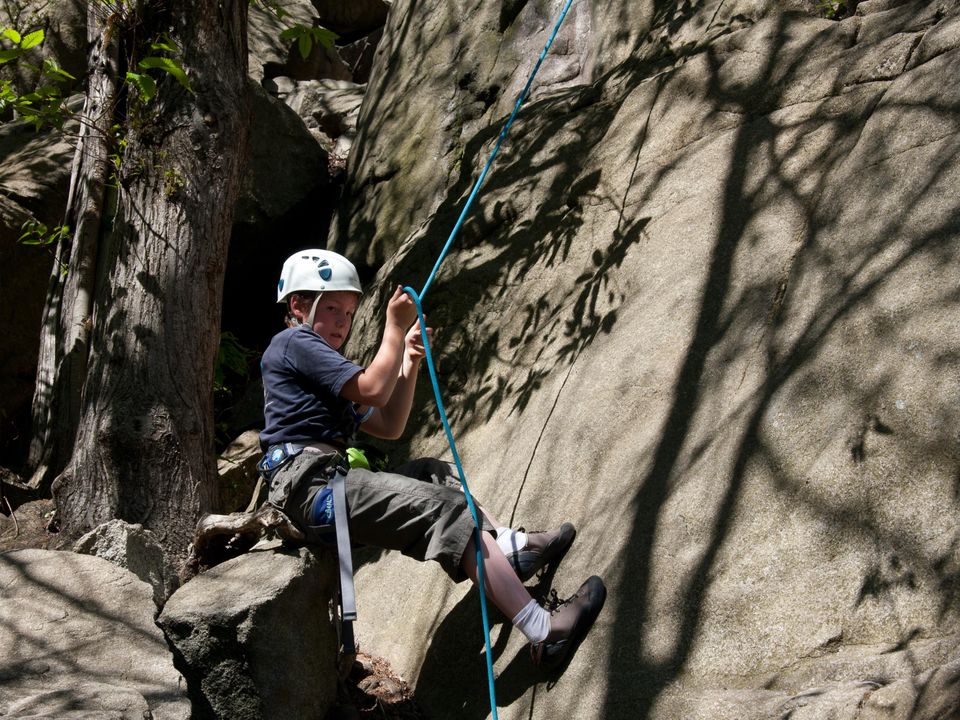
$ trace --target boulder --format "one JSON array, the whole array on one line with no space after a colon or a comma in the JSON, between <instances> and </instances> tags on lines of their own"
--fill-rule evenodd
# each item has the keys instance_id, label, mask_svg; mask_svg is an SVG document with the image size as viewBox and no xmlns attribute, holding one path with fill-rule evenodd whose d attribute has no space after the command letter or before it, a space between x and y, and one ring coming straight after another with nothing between
<instances>
[{"instance_id":1,"label":"boulder","mask_svg":"<svg viewBox=\"0 0 960 720\"><path fill-rule=\"evenodd\" d=\"M338 52L344 63L350 68L351 78L355 83L364 84L369 81L376 49L382 36L382 28L354 41L343 45L338 45Z\"/></svg>"},{"instance_id":2,"label":"boulder","mask_svg":"<svg viewBox=\"0 0 960 720\"><path fill-rule=\"evenodd\" d=\"M235 209L235 219L226 269L222 323L223 330L232 332L243 346L262 352L273 333L282 329L283 314L276 306L275 277L285 258L308 242L323 244L319 232L325 232L339 195L339 186L331 182L327 155L318 138L307 129L302 119L282 101L269 95L261 86L251 84L253 96L252 104L251 151L247 171ZM262 424L262 394L251 382L248 393L229 418L231 430L242 432L257 423ZM253 400L252 408L246 400Z\"/></svg>"},{"instance_id":3,"label":"boulder","mask_svg":"<svg viewBox=\"0 0 960 720\"><path fill-rule=\"evenodd\" d=\"M336 699L336 633L328 615L328 604L337 587L336 553L308 549L284 550L275 543L222 563L184 584L168 601L158 621L181 658L195 704L195 718L215 717L236 720L298 717L323 718Z\"/></svg>"},{"instance_id":4,"label":"boulder","mask_svg":"<svg viewBox=\"0 0 960 720\"><path fill-rule=\"evenodd\" d=\"M163 635L153 622L155 610L152 588L130 572L100 558L73 553L42 550L20 550L0 555L0 645L5 649L0 662L0 714L4 717L40 717L100 720L141 720L145 717L188 720L192 714L183 678L176 669Z\"/></svg>"},{"instance_id":5,"label":"boulder","mask_svg":"<svg viewBox=\"0 0 960 720\"><path fill-rule=\"evenodd\" d=\"M317 80L328 79L367 82L373 53L379 41L389 6L380 0L369 0L358 3L342 3L318 2L314 8L308 0L286 0L276 5L282 10L282 17L256 4L250 7L248 40L249 44L249 74L257 82L280 76L288 76L303 80ZM281 39L281 32L296 25L308 27L320 25L340 35L333 47L315 45L305 59L294 42Z\"/></svg>"},{"instance_id":6,"label":"boulder","mask_svg":"<svg viewBox=\"0 0 960 720\"><path fill-rule=\"evenodd\" d=\"M251 78L259 83L262 79L287 74L287 64L289 60L293 43L280 37L284 30L296 24L312 27L317 15L316 11L308 0L285 0L270 4L282 10L282 18L259 2L250 5L248 20L248 72Z\"/></svg>"},{"instance_id":7,"label":"boulder","mask_svg":"<svg viewBox=\"0 0 960 720\"><path fill-rule=\"evenodd\" d=\"M120 520L113 520L95 528L76 541L73 548L74 552L99 557L130 571L152 587L154 600L158 613L177 586L177 573L168 560L162 547L153 532L138 524L130 524Z\"/></svg>"},{"instance_id":8,"label":"boulder","mask_svg":"<svg viewBox=\"0 0 960 720\"><path fill-rule=\"evenodd\" d=\"M384 33L375 55L359 124L358 150L353 151L347 188L329 239L330 246L346 254L362 266L378 269L422 223L436 213L448 192L464 193L464 185L484 164L467 144L485 143L487 152L524 86L549 34L546 29L555 22L553 4L516 2L485 3L474 0L463 5L425 8L409 0L393 3ZM594 45L602 40L600 32L591 32L594 21L588 4L575 2L531 90L534 97L589 82L595 65ZM615 8L606 6L600 16L621 27L611 33L621 37L644 15L632 0Z\"/></svg>"},{"instance_id":9,"label":"boulder","mask_svg":"<svg viewBox=\"0 0 960 720\"><path fill-rule=\"evenodd\" d=\"M267 222L280 218L296 205L329 185L325 153L299 117L287 105L272 97L260 87L253 85L251 154L248 163L249 170L243 183L235 214L237 221L246 223Z\"/></svg>"},{"instance_id":10,"label":"boulder","mask_svg":"<svg viewBox=\"0 0 960 720\"><path fill-rule=\"evenodd\" d=\"M364 87L348 81L327 80L298 82L294 80L277 78L272 86L277 95L295 112L302 118L307 128L320 140L321 144L331 157L345 163L357 133L357 122L364 95Z\"/></svg>"}]
</instances>

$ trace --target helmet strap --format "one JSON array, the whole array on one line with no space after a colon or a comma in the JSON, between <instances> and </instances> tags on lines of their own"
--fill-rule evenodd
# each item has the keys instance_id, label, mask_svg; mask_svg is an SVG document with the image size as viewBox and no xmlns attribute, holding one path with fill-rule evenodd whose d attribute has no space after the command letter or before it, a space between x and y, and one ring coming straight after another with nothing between
<instances>
[{"instance_id":1,"label":"helmet strap","mask_svg":"<svg viewBox=\"0 0 960 720\"><path fill-rule=\"evenodd\" d=\"M314 321L316 311L320 300L323 294L321 291L317 295L311 307L309 314L304 322L312 329Z\"/></svg>"}]
</instances>

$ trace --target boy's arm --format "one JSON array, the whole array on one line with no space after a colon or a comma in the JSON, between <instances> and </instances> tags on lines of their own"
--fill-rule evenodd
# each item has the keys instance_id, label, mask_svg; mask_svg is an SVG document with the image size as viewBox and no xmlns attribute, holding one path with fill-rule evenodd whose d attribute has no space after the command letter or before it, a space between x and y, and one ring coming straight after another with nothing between
<instances>
[{"instance_id":1,"label":"boy's arm","mask_svg":"<svg viewBox=\"0 0 960 720\"><path fill-rule=\"evenodd\" d=\"M393 394L385 405L377 409L374 413L360 428L367 433L385 439L398 439L403 432L411 409L420 363L425 356L420 324L418 321L405 336L405 352ZM432 329L427 327L427 336L432 340Z\"/></svg>"},{"instance_id":2,"label":"boy's arm","mask_svg":"<svg viewBox=\"0 0 960 720\"><path fill-rule=\"evenodd\" d=\"M383 337L376 355L371 363L345 383L339 395L353 402L379 408L384 407L391 398L401 373L404 356L404 340L406 331L417 318L416 306L411 298L398 286L388 303Z\"/></svg>"}]
</instances>

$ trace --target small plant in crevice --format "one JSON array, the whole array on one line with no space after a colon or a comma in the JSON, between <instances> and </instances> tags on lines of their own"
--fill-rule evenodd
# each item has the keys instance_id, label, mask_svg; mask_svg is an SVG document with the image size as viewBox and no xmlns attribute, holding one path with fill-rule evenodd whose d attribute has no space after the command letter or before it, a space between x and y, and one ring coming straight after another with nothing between
<instances>
[{"instance_id":1,"label":"small plant in crevice","mask_svg":"<svg viewBox=\"0 0 960 720\"><path fill-rule=\"evenodd\" d=\"M820 16L832 20L842 20L853 15L859 0L817 0L817 8Z\"/></svg>"},{"instance_id":2,"label":"small plant in crevice","mask_svg":"<svg viewBox=\"0 0 960 720\"><path fill-rule=\"evenodd\" d=\"M242 344L234 334L228 331L221 333L214 373L213 395L216 437L215 441L218 452L234 439L230 436L230 426L227 419L235 403L250 379L250 364L257 357L257 353Z\"/></svg>"}]
</instances>

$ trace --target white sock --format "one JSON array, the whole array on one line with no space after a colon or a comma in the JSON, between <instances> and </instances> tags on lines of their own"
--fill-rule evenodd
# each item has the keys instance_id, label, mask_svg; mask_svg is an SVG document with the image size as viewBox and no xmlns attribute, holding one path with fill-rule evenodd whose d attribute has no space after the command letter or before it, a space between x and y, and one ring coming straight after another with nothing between
<instances>
[{"instance_id":1,"label":"white sock","mask_svg":"<svg viewBox=\"0 0 960 720\"><path fill-rule=\"evenodd\" d=\"M550 629L550 614L532 598L525 607L520 610L512 620L512 624L525 635L531 643L539 643L546 639Z\"/></svg>"},{"instance_id":2,"label":"white sock","mask_svg":"<svg viewBox=\"0 0 960 720\"><path fill-rule=\"evenodd\" d=\"M525 548L527 544L527 536L525 532L518 531L504 527L497 529L497 534L496 541L505 556Z\"/></svg>"}]
</instances>

